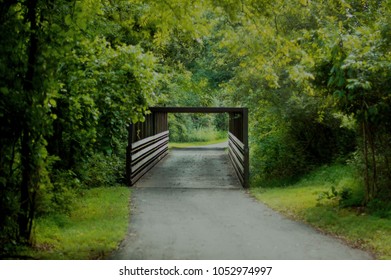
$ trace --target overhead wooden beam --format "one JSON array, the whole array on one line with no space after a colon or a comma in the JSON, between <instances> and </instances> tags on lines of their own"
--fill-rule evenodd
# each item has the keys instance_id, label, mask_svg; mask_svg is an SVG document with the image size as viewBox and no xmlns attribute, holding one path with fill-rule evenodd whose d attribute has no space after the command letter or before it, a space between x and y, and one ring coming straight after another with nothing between
<instances>
[{"instance_id":1,"label":"overhead wooden beam","mask_svg":"<svg viewBox=\"0 0 391 280\"><path fill-rule=\"evenodd\" d=\"M176 113L243 113L245 109L246 108L230 107L151 107L148 109L152 112L157 112Z\"/></svg>"}]
</instances>

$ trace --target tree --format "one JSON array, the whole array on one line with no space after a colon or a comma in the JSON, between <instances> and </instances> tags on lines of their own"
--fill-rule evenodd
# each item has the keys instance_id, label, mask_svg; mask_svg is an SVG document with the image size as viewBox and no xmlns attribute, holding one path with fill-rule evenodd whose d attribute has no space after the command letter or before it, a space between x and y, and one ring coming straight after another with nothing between
<instances>
[{"instance_id":1,"label":"tree","mask_svg":"<svg viewBox=\"0 0 391 280\"><path fill-rule=\"evenodd\" d=\"M9 232L13 232L12 236L22 242L28 242L31 232L35 206L35 197L40 184L44 181L47 155L45 147L45 137L49 131L50 119L47 114L46 102L50 81L43 81L41 77L47 77L45 66L42 62L43 56L42 42L44 35L41 26L43 22L43 13L40 17L40 12L45 9L44 3L37 1L20 2L15 0L14 2L3 4L1 9L2 27L1 33L9 35L1 42L2 60L2 83L1 87L2 99L2 122L2 132L12 131L11 135L2 133L2 165L2 199L8 200L4 205L6 212L13 216L17 216L17 229L12 227L16 225L9 220L2 221ZM19 200L19 206L12 205L9 200ZM13 50L14 45L19 47ZM15 197L15 192L20 194Z\"/></svg>"},{"instance_id":2,"label":"tree","mask_svg":"<svg viewBox=\"0 0 391 280\"><path fill-rule=\"evenodd\" d=\"M364 163L364 180L366 188L366 203L376 199L389 200L391 196L389 185L391 178L391 170L389 165L390 157L390 149L386 143L390 140L391 118L390 111L391 107L389 89L391 81L390 76L391 57L389 50L389 39L386 34L389 29L389 20L390 8L385 5L381 5L376 2L372 2L362 6L356 4L352 9L352 16L355 20L349 25L339 24L339 31L338 40L330 49L331 74L328 83L331 92L336 98L338 107L346 114L354 116L360 128L361 144ZM363 17L362 11L377 20L368 23L367 16Z\"/></svg>"},{"instance_id":3,"label":"tree","mask_svg":"<svg viewBox=\"0 0 391 280\"><path fill-rule=\"evenodd\" d=\"M128 123L142 120L149 105L153 104L157 98L155 89L159 76L155 70L156 60L151 53L145 52L140 46L127 45L119 40L112 45L93 28L93 24L103 13L103 9L109 7L111 3L104 1L79 1L71 2L59 0L45 1L9 1L0 5L2 23L1 27L0 68L2 78L0 82L1 104L1 159L0 174L2 211L0 240L2 251L12 242L29 243L34 219L39 204L61 193L53 189L53 185L68 184L64 182L58 183L55 174L76 170L81 161L88 159L92 152L107 153L108 148L116 151L120 148L116 146L115 139L123 137Z\"/></svg>"}]
</instances>

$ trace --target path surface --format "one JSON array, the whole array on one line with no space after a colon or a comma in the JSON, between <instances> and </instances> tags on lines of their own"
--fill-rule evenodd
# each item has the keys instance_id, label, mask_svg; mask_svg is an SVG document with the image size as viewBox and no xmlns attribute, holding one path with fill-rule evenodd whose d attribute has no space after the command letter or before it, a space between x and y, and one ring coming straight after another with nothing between
<instances>
[{"instance_id":1,"label":"path surface","mask_svg":"<svg viewBox=\"0 0 391 280\"><path fill-rule=\"evenodd\" d=\"M233 169L224 150L218 147L178 149L170 151L170 154L138 182L132 196L132 214L129 234L118 250L110 258L115 259L308 259L371 259L370 255L362 251L347 247L338 240L321 234L306 225L287 219L251 198L240 186Z\"/></svg>"}]
</instances>

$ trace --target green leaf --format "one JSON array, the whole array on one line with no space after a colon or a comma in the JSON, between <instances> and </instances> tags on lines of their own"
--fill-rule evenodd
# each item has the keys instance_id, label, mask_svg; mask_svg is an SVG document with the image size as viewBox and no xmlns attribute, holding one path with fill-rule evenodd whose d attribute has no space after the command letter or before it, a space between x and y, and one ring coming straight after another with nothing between
<instances>
[{"instance_id":1,"label":"green leaf","mask_svg":"<svg viewBox=\"0 0 391 280\"><path fill-rule=\"evenodd\" d=\"M64 20L66 25L71 26L73 23L72 17L69 13L68 15L66 15Z\"/></svg>"}]
</instances>

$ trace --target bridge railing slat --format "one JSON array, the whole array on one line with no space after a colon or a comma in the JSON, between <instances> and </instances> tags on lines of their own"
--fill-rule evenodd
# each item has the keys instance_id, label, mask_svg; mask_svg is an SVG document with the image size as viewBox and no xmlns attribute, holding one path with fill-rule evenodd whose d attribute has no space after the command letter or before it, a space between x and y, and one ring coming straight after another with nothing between
<instances>
[{"instance_id":1,"label":"bridge railing slat","mask_svg":"<svg viewBox=\"0 0 391 280\"><path fill-rule=\"evenodd\" d=\"M169 132L167 131L165 131L154 135L140 140L136 142L132 143L132 149L134 150L143 145L149 145L150 142L153 141L162 136L164 136L168 135Z\"/></svg>"},{"instance_id":2,"label":"bridge railing slat","mask_svg":"<svg viewBox=\"0 0 391 280\"><path fill-rule=\"evenodd\" d=\"M141 158L145 156L145 154L146 154L155 150L155 149L163 144L166 144L167 139L166 139L165 135L162 139L145 147L137 152L134 152L132 155L132 162L136 162L137 161Z\"/></svg>"},{"instance_id":3,"label":"bridge railing slat","mask_svg":"<svg viewBox=\"0 0 391 280\"><path fill-rule=\"evenodd\" d=\"M169 131L164 131L164 132L148 137L136 142L131 143L130 154L131 163L130 164L130 184L132 185L136 183L140 178L158 162L167 155L168 151Z\"/></svg>"},{"instance_id":4,"label":"bridge railing slat","mask_svg":"<svg viewBox=\"0 0 391 280\"><path fill-rule=\"evenodd\" d=\"M229 150L229 153L228 154L231 161L233 165L235 171L242 185L244 184L244 180L243 173L240 169L239 171L239 165L235 164L235 158Z\"/></svg>"},{"instance_id":5,"label":"bridge railing slat","mask_svg":"<svg viewBox=\"0 0 391 280\"><path fill-rule=\"evenodd\" d=\"M234 152L236 156L237 156L239 161L243 164L244 164L244 157L245 159L244 153L244 149L239 148L234 142L230 141L229 141L228 145L231 150L232 148L232 152Z\"/></svg>"},{"instance_id":6,"label":"bridge railing slat","mask_svg":"<svg viewBox=\"0 0 391 280\"><path fill-rule=\"evenodd\" d=\"M230 132L228 133L229 137L228 146L229 154L228 152L231 161L238 176L238 177L242 184L244 184L245 178L245 151L244 149L245 145L236 137Z\"/></svg>"}]
</instances>

